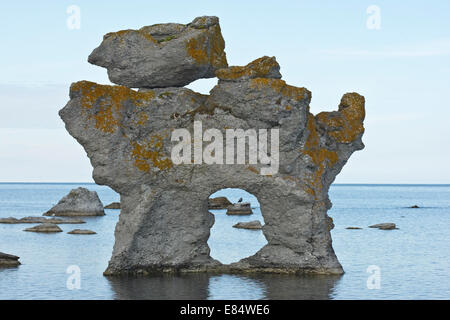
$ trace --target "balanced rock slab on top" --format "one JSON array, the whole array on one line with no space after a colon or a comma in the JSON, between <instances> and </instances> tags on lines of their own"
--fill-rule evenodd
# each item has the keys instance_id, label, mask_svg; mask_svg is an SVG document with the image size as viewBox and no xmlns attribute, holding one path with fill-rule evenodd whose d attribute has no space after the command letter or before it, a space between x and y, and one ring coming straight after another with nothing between
<instances>
[{"instance_id":1,"label":"balanced rock slab on top","mask_svg":"<svg viewBox=\"0 0 450 320\"><path fill-rule=\"evenodd\" d=\"M90 63L107 68L110 81L117 84L133 88L180 87L188 84L198 79L214 77L217 69L227 67L226 55L224 51L225 44L221 34L218 17L203 16L195 19L187 25L174 23L158 24L144 27L138 30L124 30L106 34L100 46L93 51L88 59Z\"/></svg>"},{"instance_id":2,"label":"balanced rock slab on top","mask_svg":"<svg viewBox=\"0 0 450 320\"><path fill-rule=\"evenodd\" d=\"M353 152L364 148L361 138L364 132L363 121L365 116L364 97L356 93L347 93L342 97L337 111L311 114L309 108L311 94L307 89L288 85L280 77L275 59L263 57L244 67L232 67L218 72L220 80L207 96L185 88L159 88L136 91L123 86L112 86L83 81L72 84L70 91L70 101L59 113L68 131L85 149L93 167L93 177L96 183L109 186L121 195L121 214L115 230L115 245L105 275L128 274L143 274L155 272L276 272L342 274L343 270L333 251L330 230L332 226L326 211L332 207L327 193L330 186ZM194 130L194 123L201 123L203 130L214 128L225 134L225 129L279 129L279 170L271 175L260 175L263 163L250 164L247 156L244 164L176 164L172 162L171 151L175 143L171 141L173 129L187 129L191 134ZM208 211L208 197L223 188L241 188L257 197L265 223L262 229L268 243L254 255L230 265L224 265L210 257L210 249L207 243L215 216ZM127 43L120 54L130 53L131 58L124 64L132 76L142 66L133 46ZM171 74L179 66L168 56L158 60L167 71L167 78L172 86ZM213 25L198 30L208 32Z\"/></svg>"},{"instance_id":3,"label":"balanced rock slab on top","mask_svg":"<svg viewBox=\"0 0 450 320\"><path fill-rule=\"evenodd\" d=\"M47 216L100 216L105 215L104 209L103 205L95 191L91 191L85 188L80 187L76 189L71 190L69 194L63 197L55 206L42 215Z\"/></svg>"}]
</instances>

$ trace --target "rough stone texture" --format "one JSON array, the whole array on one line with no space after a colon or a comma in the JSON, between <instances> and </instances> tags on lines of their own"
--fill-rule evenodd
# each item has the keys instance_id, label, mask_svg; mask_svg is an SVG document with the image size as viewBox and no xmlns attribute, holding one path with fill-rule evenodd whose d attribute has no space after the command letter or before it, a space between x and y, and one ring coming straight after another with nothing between
<instances>
[{"instance_id":1,"label":"rough stone texture","mask_svg":"<svg viewBox=\"0 0 450 320\"><path fill-rule=\"evenodd\" d=\"M100 200L97 193L94 191L90 191L85 188L79 187L79 188L71 190L69 194L62 198L55 206L42 215L47 216L100 216L105 215L103 205Z\"/></svg>"},{"instance_id":2,"label":"rough stone texture","mask_svg":"<svg viewBox=\"0 0 450 320\"><path fill-rule=\"evenodd\" d=\"M81 229L75 229L66 233L68 233L68 234L85 235L92 235L97 233L91 230Z\"/></svg>"},{"instance_id":3,"label":"rough stone texture","mask_svg":"<svg viewBox=\"0 0 450 320\"><path fill-rule=\"evenodd\" d=\"M256 220L255 221L245 222L238 222L237 224L233 225L234 228L249 229L254 230L258 230L262 229L262 225L261 225L260 221Z\"/></svg>"},{"instance_id":4,"label":"rough stone texture","mask_svg":"<svg viewBox=\"0 0 450 320\"><path fill-rule=\"evenodd\" d=\"M217 198L212 198L208 199L208 209L224 209L233 204L225 197L215 197Z\"/></svg>"},{"instance_id":5,"label":"rough stone texture","mask_svg":"<svg viewBox=\"0 0 450 320\"><path fill-rule=\"evenodd\" d=\"M377 224L369 226L369 228L377 228L383 230L390 230L399 229L397 228L395 223L379 223L381 224Z\"/></svg>"},{"instance_id":6,"label":"rough stone texture","mask_svg":"<svg viewBox=\"0 0 450 320\"><path fill-rule=\"evenodd\" d=\"M83 81L72 84L70 91L70 100L60 113L68 131L84 147L94 169L93 176L96 183L109 186L121 195L121 215L115 231L115 243L112 256L104 275L128 273L145 274L152 272L248 272L341 274L343 270L334 253L330 234L331 222L326 212L332 206L328 196L328 188L354 151L363 149L364 97L356 93L347 93L342 98L337 111L319 113L315 116L309 112L311 93L306 89L287 85L274 71L279 67L271 67L267 73L239 72L275 62L274 59L263 58L246 67L224 70L218 73L222 79L206 96L185 88L161 88L136 91L123 86L109 86ZM193 132L194 121L201 121L203 129L214 128L221 130L223 134L225 129L279 129L280 166L278 172L271 175L260 175L261 164L187 164L175 165L171 159L171 149L176 144L170 140L173 129L182 128ZM208 197L222 188L238 188L246 190L257 197L265 223L262 230L269 243L254 255L230 265L223 265L210 257L210 250L207 243L215 216L208 211ZM168 69L177 68L169 57L160 60ZM131 70L141 67L134 57ZM150 86L162 87L168 84L162 81ZM133 57L134 48L127 51Z\"/></svg>"},{"instance_id":7,"label":"rough stone texture","mask_svg":"<svg viewBox=\"0 0 450 320\"><path fill-rule=\"evenodd\" d=\"M226 214L229 215L249 215L253 214L253 212L250 206L250 203L237 203L229 206L228 206Z\"/></svg>"},{"instance_id":8,"label":"rough stone texture","mask_svg":"<svg viewBox=\"0 0 450 320\"><path fill-rule=\"evenodd\" d=\"M228 68L220 69L216 71L216 75L220 80L227 81L238 81L247 80L255 78L274 78L279 79L282 77L279 71L280 67L276 61L276 57L270 57L264 56L264 57L257 59L243 67L241 66L232 66Z\"/></svg>"},{"instance_id":9,"label":"rough stone texture","mask_svg":"<svg viewBox=\"0 0 450 320\"><path fill-rule=\"evenodd\" d=\"M121 209L121 207L120 202L114 202L104 207L106 209L113 209L118 210L116 209Z\"/></svg>"},{"instance_id":10,"label":"rough stone texture","mask_svg":"<svg viewBox=\"0 0 450 320\"><path fill-rule=\"evenodd\" d=\"M45 233L53 233L62 232L62 231L56 224L52 223L43 223L36 226L29 228L25 229L24 231L32 232Z\"/></svg>"},{"instance_id":11,"label":"rough stone texture","mask_svg":"<svg viewBox=\"0 0 450 320\"><path fill-rule=\"evenodd\" d=\"M20 265L21 263L17 260L19 260L19 257L14 255L8 254L1 252L0 253L0 267L15 267Z\"/></svg>"},{"instance_id":12,"label":"rough stone texture","mask_svg":"<svg viewBox=\"0 0 450 320\"><path fill-rule=\"evenodd\" d=\"M124 30L106 34L101 45L92 52L88 59L90 63L107 68L111 82L133 88L176 87L181 87L201 78L213 78L217 69L227 67L227 62L224 50L225 44L221 34L218 17L197 17L187 25L171 23L165 24L158 24L144 27L138 30Z\"/></svg>"}]
</instances>

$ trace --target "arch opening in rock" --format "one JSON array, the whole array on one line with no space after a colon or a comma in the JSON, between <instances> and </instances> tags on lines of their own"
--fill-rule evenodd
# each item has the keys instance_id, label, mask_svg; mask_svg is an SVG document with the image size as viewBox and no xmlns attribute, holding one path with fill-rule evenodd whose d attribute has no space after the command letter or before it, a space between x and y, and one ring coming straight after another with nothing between
<instances>
[{"instance_id":1,"label":"arch opening in rock","mask_svg":"<svg viewBox=\"0 0 450 320\"><path fill-rule=\"evenodd\" d=\"M219 199L219 203L223 196L231 203L236 205L241 199L241 203L250 203L252 214L240 215L227 215L226 204L215 206L224 209L209 208L209 210L215 217L215 222L210 231L210 236L208 240L208 244L211 250L210 256L223 264L229 264L254 255L263 247L267 244L267 240L264 235L262 229L257 229L235 228L233 226L239 223L247 223L253 221L259 221L262 226L264 225L264 220L258 199L252 194L242 189L234 188L227 188L219 190L211 195L208 199Z\"/></svg>"}]
</instances>

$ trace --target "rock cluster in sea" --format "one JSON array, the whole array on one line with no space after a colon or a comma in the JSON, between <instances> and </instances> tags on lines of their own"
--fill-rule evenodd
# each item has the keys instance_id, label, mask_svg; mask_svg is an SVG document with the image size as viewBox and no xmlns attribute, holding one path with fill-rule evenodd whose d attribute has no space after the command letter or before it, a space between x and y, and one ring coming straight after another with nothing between
<instances>
[{"instance_id":1,"label":"rock cluster in sea","mask_svg":"<svg viewBox=\"0 0 450 320\"><path fill-rule=\"evenodd\" d=\"M89 57L90 62L107 68L110 80L119 86L103 85L87 81L74 82L70 89L70 101L59 113L68 131L85 149L93 167L93 177L96 183L109 186L121 195L121 215L115 231L115 246L105 275L128 273L217 271L222 272L302 272L340 274L343 270L333 251L330 233L332 222L326 211L332 207L328 195L329 187L354 151L364 149L361 138L364 132L365 98L357 93L344 93L336 111L324 112L314 115L310 111L311 92L305 88L288 85L281 77L280 67L275 58L264 56L244 66L228 67L218 17L199 17L189 24L159 24L135 30L125 30L107 34L101 44ZM173 130L180 129L194 130L194 123L201 123L203 130L214 128L222 132L228 129L279 129L279 170L271 175L259 174L266 165L260 163L226 164L175 164L171 157ZM208 197L222 188L241 188L257 196L265 223L262 229L268 243L254 255L230 265L224 265L210 257L210 249L207 243L215 216L208 211ZM215 76L220 80L207 96L183 87L194 80Z\"/></svg>"}]
</instances>

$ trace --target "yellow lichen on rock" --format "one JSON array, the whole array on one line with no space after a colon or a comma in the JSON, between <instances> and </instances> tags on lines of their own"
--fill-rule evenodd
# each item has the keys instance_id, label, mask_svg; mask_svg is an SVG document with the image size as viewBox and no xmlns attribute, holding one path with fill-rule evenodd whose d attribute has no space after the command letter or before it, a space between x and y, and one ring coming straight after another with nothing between
<instances>
[{"instance_id":1,"label":"yellow lichen on rock","mask_svg":"<svg viewBox=\"0 0 450 320\"><path fill-rule=\"evenodd\" d=\"M304 190L315 197L317 199L323 187L322 181L323 175L325 171L325 167L333 167L338 161L338 156L336 152L320 146L320 142L319 135L317 131L316 120L312 114L308 114L308 118L307 127L309 134L302 152L310 157L312 161L317 167L317 168L312 175L307 181Z\"/></svg>"},{"instance_id":2,"label":"yellow lichen on rock","mask_svg":"<svg viewBox=\"0 0 450 320\"><path fill-rule=\"evenodd\" d=\"M132 155L134 159L134 163L137 168L142 171L149 172L151 167L154 167L163 170L170 169L173 165L172 161L168 158L161 155L163 148L163 141L162 136L154 135L147 141L143 143L139 143L131 140L132 150Z\"/></svg>"},{"instance_id":3,"label":"yellow lichen on rock","mask_svg":"<svg viewBox=\"0 0 450 320\"><path fill-rule=\"evenodd\" d=\"M258 78L264 78L268 76L274 69L279 69L279 66L274 57L269 57L265 56L255 60L251 62L245 66L232 66L228 68L223 68L216 71L216 75L219 79L224 80L234 80L247 77Z\"/></svg>"},{"instance_id":4,"label":"yellow lichen on rock","mask_svg":"<svg viewBox=\"0 0 450 320\"><path fill-rule=\"evenodd\" d=\"M329 136L334 138L338 143L350 143L356 139L359 136L364 133L363 121L365 117L365 101L364 97L356 93L347 93L342 97L338 112L325 112L319 113L316 117L319 122L326 125Z\"/></svg>"},{"instance_id":5,"label":"yellow lichen on rock","mask_svg":"<svg viewBox=\"0 0 450 320\"><path fill-rule=\"evenodd\" d=\"M121 117L121 111L123 108L123 103L128 100L138 106L142 106L142 105L155 97L154 91L137 92L124 86L118 86L100 85L93 82L85 81L81 81L71 85L71 92L78 92L81 96L81 102L82 112L87 113L88 115L88 119L93 119L95 122L95 127L100 130L107 133L114 133L120 124Z\"/></svg>"},{"instance_id":6,"label":"yellow lichen on rock","mask_svg":"<svg viewBox=\"0 0 450 320\"><path fill-rule=\"evenodd\" d=\"M152 36L152 35L144 30L136 30L129 29L125 30L119 30L121 31L107 33L104 37L104 39L112 37L116 37L120 39L120 42L123 42L125 36L131 34L137 34L143 37L150 42L156 44L157 42Z\"/></svg>"},{"instance_id":7,"label":"yellow lichen on rock","mask_svg":"<svg viewBox=\"0 0 450 320\"><path fill-rule=\"evenodd\" d=\"M250 80L250 87L255 88L259 90L264 90L270 88L276 92L286 97L291 98L298 101L301 101L305 99L309 101L311 97L311 92L305 88L303 88L287 85L285 81L280 79L260 78L255 78Z\"/></svg>"},{"instance_id":8,"label":"yellow lichen on rock","mask_svg":"<svg viewBox=\"0 0 450 320\"><path fill-rule=\"evenodd\" d=\"M220 25L215 25L207 29L201 30L199 35L188 40L186 44L186 48L188 55L192 57L196 62L198 64L209 64L216 68L222 68L227 66L226 56L224 51L225 45L224 39L221 34Z\"/></svg>"}]
</instances>

